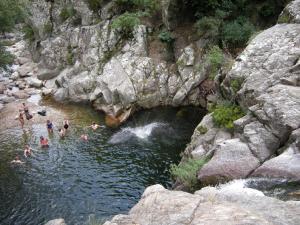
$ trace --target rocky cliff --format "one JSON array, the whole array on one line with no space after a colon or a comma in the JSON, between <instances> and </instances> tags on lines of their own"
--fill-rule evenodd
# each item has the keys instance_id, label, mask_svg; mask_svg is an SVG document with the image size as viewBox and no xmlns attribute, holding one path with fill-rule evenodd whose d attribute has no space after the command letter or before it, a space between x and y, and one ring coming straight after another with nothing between
<instances>
[{"instance_id":1,"label":"rocky cliff","mask_svg":"<svg viewBox=\"0 0 300 225\"><path fill-rule=\"evenodd\" d=\"M300 155L300 141L299 137L300 127L300 77L299 73L300 45L300 24L296 23L299 13L296 6L300 1L294 1L288 5L281 16L285 13L291 15L286 23L278 24L258 34L249 44L242 54L238 56L231 70L220 83L220 91L226 99L235 99L249 114L234 122L234 131L231 133L214 125L210 114L207 115L199 125L208 129L207 134L202 134L196 129L191 143L185 151L186 155L198 158L209 155L211 159L198 173L198 179L205 184L214 184L230 180L252 176L261 176L275 178L284 178L295 181L300 181L300 169L299 165ZM234 89L233 83L239 81L239 87Z\"/></svg>"},{"instance_id":2,"label":"rocky cliff","mask_svg":"<svg viewBox=\"0 0 300 225\"><path fill-rule=\"evenodd\" d=\"M115 8L114 1L109 2L101 8L97 17L90 11L84 1L42 1L34 0L29 9L31 11L30 24L35 34L31 46L32 55L38 66L37 78L47 81L43 90L45 94L52 94L57 101L90 102L95 108L123 121L137 108L150 108L161 105L170 105L174 106L185 105L199 105L206 106L206 96L213 88L213 84L206 84L205 91L201 91L201 84L208 76L209 65L203 66L205 55L201 52L205 43L201 40L189 42L181 41L176 51L175 60L170 61L164 58L165 52L165 46L152 38L155 28L151 25L140 25L135 28L132 39L124 39L111 26ZM74 17L61 21L60 16L63 9L68 6L76 12L76 18L80 18L80 24L74 24ZM169 11L167 4L161 11L164 18ZM168 20L164 19L167 27Z\"/></svg>"}]
</instances>

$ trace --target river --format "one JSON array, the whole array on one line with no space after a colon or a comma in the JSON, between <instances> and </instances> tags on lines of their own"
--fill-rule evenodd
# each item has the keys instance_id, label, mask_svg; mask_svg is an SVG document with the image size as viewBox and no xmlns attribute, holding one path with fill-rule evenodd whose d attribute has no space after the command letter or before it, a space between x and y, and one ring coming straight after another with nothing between
<instances>
[{"instance_id":1,"label":"river","mask_svg":"<svg viewBox=\"0 0 300 225\"><path fill-rule=\"evenodd\" d=\"M34 124L24 132L17 127L0 132L1 147L0 152L0 224L29 225L42 224L51 219L63 217L67 224L91 224L91 218L106 219L116 214L125 213L136 203L147 186L159 183L170 189L172 183L168 170L171 164L180 162L180 153L189 141L194 129L204 115L202 111L196 108L185 108L181 109L167 108L159 108L147 111L140 111L119 128L111 128L104 126L94 132L85 127L93 121L104 125L104 116L87 106L47 104L56 110L63 110L71 121L70 130L65 139L61 141L56 132L52 135L48 135L45 124ZM48 137L50 142L50 149L40 149L38 142L41 135ZM25 159L23 155L23 148L26 143L30 144L34 151L33 157ZM20 165L13 165L9 162L18 154L26 164ZM79 136L83 133L87 133L89 137L89 142L80 141Z\"/></svg>"}]
</instances>

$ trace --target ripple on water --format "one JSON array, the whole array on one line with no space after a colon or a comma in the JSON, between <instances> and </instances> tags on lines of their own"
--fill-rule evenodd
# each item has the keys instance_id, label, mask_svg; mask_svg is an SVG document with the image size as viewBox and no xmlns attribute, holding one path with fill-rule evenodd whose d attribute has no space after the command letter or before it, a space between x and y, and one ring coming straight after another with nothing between
<instances>
[{"instance_id":1,"label":"ripple on water","mask_svg":"<svg viewBox=\"0 0 300 225\"><path fill-rule=\"evenodd\" d=\"M177 163L180 159L179 154L189 140L194 128L201 118L201 113L197 110L191 110L192 116L181 118L176 117L177 109L161 109L139 113L125 125L117 129L101 128L94 132L81 126L88 121L96 121L99 116L80 108L80 113L75 110L70 110L72 117L72 124L65 140L60 140L56 133L49 137L50 149L40 149L38 142L41 135L48 137L45 125L34 125L25 135L21 130L13 129L0 133L1 148L0 169L0 196L3 200L0 204L0 224L43 224L45 221L63 216L68 224L84 224L92 214L99 218L106 217L121 213L125 213L137 202L145 187L156 183L160 183L168 187L172 184L169 176L168 169L171 163ZM26 164L19 166L13 166L9 164L16 154L22 155L24 143L29 143L34 150L34 156L26 160ZM90 141L86 142L79 141L79 135L87 132Z\"/></svg>"}]
</instances>

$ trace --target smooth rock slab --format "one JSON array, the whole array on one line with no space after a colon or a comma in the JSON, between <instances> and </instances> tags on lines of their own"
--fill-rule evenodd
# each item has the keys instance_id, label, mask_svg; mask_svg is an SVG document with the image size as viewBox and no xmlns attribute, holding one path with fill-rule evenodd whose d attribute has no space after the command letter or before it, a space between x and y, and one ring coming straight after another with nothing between
<instances>
[{"instance_id":1,"label":"smooth rock slab","mask_svg":"<svg viewBox=\"0 0 300 225\"><path fill-rule=\"evenodd\" d=\"M129 215L117 215L110 221L103 224L106 225L243 225L282 225L286 224L293 225L299 224L300 218L300 202L286 202L264 196L262 192L253 189L240 187L230 188L222 188L207 187L202 189L194 194L191 194L179 191L170 191L165 189L160 185L154 185L147 188L142 196L141 200L130 210Z\"/></svg>"},{"instance_id":2,"label":"smooth rock slab","mask_svg":"<svg viewBox=\"0 0 300 225\"><path fill-rule=\"evenodd\" d=\"M198 173L198 178L200 182L206 185L222 183L230 180L244 178L257 168L260 164L257 158L253 156L249 148L246 144L242 142L238 139L231 139L225 141L218 145L216 147L214 155L210 161L202 167L202 168Z\"/></svg>"},{"instance_id":3,"label":"smooth rock slab","mask_svg":"<svg viewBox=\"0 0 300 225\"><path fill-rule=\"evenodd\" d=\"M19 91L12 93L13 96L18 99L26 99L30 97L30 95L26 92L22 90L20 91Z\"/></svg>"},{"instance_id":4,"label":"smooth rock slab","mask_svg":"<svg viewBox=\"0 0 300 225\"><path fill-rule=\"evenodd\" d=\"M271 159L267 161L261 166L257 169L255 171L251 176L263 177L274 178L283 178L287 179L291 181L300 181L300 153L299 149L297 150L298 147L294 146L290 146L288 150L277 157Z\"/></svg>"}]
</instances>

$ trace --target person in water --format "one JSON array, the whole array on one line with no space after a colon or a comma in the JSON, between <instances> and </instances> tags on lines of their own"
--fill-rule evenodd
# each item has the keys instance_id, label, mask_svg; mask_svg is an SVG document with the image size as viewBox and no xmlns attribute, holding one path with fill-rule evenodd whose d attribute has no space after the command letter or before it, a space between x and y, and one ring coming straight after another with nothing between
<instances>
[{"instance_id":1,"label":"person in water","mask_svg":"<svg viewBox=\"0 0 300 225\"><path fill-rule=\"evenodd\" d=\"M64 129L59 129L58 131L60 138L64 138L65 137L65 133Z\"/></svg>"},{"instance_id":2,"label":"person in water","mask_svg":"<svg viewBox=\"0 0 300 225\"><path fill-rule=\"evenodd\" d=\"M18 119L20 122L22 129L24 128L24 118L22 110L19 110L19 114Z\"/></svg>"},{"instance_id":3,"label":"person in water","mask_svg":"<svg viewBox=\"0 0 300 225\"><path fill-rule=\"evenodd\" d=\"M25 103L22 103L23 107L22 105L24 113L27 120L33 119L31 118L33 117L29 112L29 110L28 105L27 107Z\"/></svg>"},{"instance_id":4,"label":"person in water","mask_svg":"<svg viewBox=\"0 0 300 225\"><path fill-rule=\"evenodd\" d=\"M69 122L66 118L63 122L63 127L65 131L66 132L69 127Z\"/></svg>"},{"instance_id":5,"label":"person in water","mask_svg":"<svg viewBox=\"0 0 300 225\"><path fill-rule=\"evenodd\" d=\"M21 161L18 155L17 155L14 160L11 161L11 163L21 164L25 163Z\"/></svg>"},{"instance_id":6,"label":"person in water","mask_svg":"<svg viewBox=\"0 0 300 225\"><path fill-rule=\"evenodd\" d=\"M24 155L26 158L32 155L32 151L29 145L25 145L24 154Z\"/></svg>"},{"instance_id":7,"label":"person in water","mask_svg":"<svg viewBox=\"0 0 300 225\"><path fill-rule=\"evenodd\" d=\"M88 141L88 135L86 134L82 134L80 138L80 139L84 141Z\"/></svg>"},{"instance_id":8,"label":"person in water","mask_svg":"<svg viewBox=\"0 0 300 225\"><path fill-rule=\"evenodd\" d=\"M47 124L46 124L48 132L51 133L53 133L53 123L49 120L47 120Z\"/></svg>"},{"instance_id":9,"label":"person in water","mask_svg":"<svg viewBox=\"0 0 300 225\"><path fill-rule=\"evenodd\" d=\"M41 147L49 147L48 139L43 137L44 136L40 136L40 141Z\"/></svg>"},{"instance_id":10,"label":"person in water","mask_svg":"<svg viewBox=\"0 0 300 225\"><path fill-rule=\"evenodd\" d=\"M91 127L94 131L97 130L100 126L100 125L95 123L94 121L91 126L88 127Z\"/></svg>"}]
</instances>

